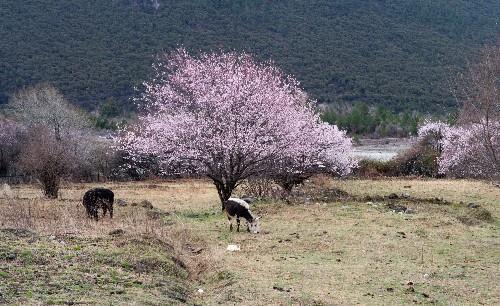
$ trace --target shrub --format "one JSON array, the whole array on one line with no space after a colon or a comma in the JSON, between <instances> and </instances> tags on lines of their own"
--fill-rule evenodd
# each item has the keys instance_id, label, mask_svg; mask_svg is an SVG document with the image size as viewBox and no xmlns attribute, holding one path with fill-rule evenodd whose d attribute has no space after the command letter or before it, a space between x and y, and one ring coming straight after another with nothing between
<instances>
[{"instance_id":1,"label":"shrub","mask_svg":"<svg viewBox=\"0 0 500 306\"><path fill-rule=\"evenodd\" d=\"M374 160L366 159L368 160L362 160L358 163L358 167L354 171L354 176L365 177L372 177L389 176L391 171L390 170L390 163L386 161L382 161Z\"/></svg>"},{"instance_id":2,"label":"shrub","mask_svg":"<svg viewBox=\"0 0 500 306\"><path fill-rule=\"evenodd\" d=\"M438 168L438 164L439 152L424 142L419 142L413 146L413 147L397 156L394 160L390 161L388 167L391 174L395 176L404 176L411 175L435 177L439 177Z\"/></svg>"},{"instance_id":3,"label":"shrub","mask_svg":"<svg viewBox=\"0 0 500 306\"><path fill-rule=\"evenodd\" d=\"M274 183L272 179L259 177L260 178L251 178L246 180L240 185L242 194L254 197L261 199L273 198L278 190L278 187Z\"/></svg>"}]
</instances>

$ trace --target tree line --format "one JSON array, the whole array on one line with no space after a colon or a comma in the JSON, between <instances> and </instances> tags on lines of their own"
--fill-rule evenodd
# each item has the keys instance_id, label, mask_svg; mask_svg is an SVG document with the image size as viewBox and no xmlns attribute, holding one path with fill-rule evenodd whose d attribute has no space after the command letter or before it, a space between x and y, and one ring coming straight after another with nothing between
<instances>
[{"instance_id":1,"label":"tree line","mask_svg":"<svg viewBox=\"0 0 500 306\"><path fill-rule=\"evenodd\" d=\"M417 135L418 127L424 116L417 112L411 112L407 111L402 113L395 113L388 108L382 105L370 108L366 103L358 102L349 109L342 111L338 111L331 107L327 107L322 112L322 119L326 122L337 125L341 128L349 132L350 135L376 138L391 137L407 137Z\"/></svg>"}]
</instances>

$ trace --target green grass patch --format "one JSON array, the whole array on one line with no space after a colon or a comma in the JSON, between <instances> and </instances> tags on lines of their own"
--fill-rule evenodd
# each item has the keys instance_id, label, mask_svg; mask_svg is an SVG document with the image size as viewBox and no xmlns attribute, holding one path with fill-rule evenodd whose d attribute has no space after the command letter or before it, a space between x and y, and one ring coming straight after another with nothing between
<instances>
[{"instance_id":1,"label":"green grass patch","mask_svg":"<svg viewBox=\"0 0 500 306\"><path fill-rule=\"evenodd\" d=\"M188 273L178 262L170 249L166 249L149 241L138 248L133 244L122 243L118 246L112 237L101 239L71 237L64 245L54 240L42 238L34 242L27 243L26 238L16 237L0 232L0 266L8 268L8 272L0 270L0 290L2 297L7 303L18 304L65 304L77 302L87 304L100 304L141 303L149 300L161 304L171 304L188 298L187 294L189 285L187 281ZM140 241L148 238L134 238ZM86 244L85 248L80 247Z\"/></svg>"}]
</instances>

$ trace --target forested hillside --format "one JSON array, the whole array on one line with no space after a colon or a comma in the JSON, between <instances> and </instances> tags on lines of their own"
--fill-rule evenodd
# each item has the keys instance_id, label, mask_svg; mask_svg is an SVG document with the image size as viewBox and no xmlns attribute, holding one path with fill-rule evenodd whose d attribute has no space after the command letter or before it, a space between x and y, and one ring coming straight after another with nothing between
<instances>
[{"instance_id":1,"label":"forested hillside","mask_svg":"<svg viewBox=\"0 0 500 306\"><path fill-rule=\"evenodd\" d=\"M131 110L130 97L138 85L147 77L154 55L163 50L170 50L181 44L193 52L220 48L249 51L264 60L271 59L288 73L295 75L309 93L321 103L341 104L359 102L386 106L394 111L417 110L424 112L439 112L455 106L448 90L449 79L464 67L466 62L482 44L493 41L500 30L500 0L467 1L461 0L400 0L396 1L354 0L301 0L281 1L259 0L246 1L242 0L64 0L3 0L0 10L0 103L5 103L9 93L25 85L48 81L60 89L72 101L88 109L94 109L106 101L115 101L121 109Z\"/></svg>"}]
</instances>

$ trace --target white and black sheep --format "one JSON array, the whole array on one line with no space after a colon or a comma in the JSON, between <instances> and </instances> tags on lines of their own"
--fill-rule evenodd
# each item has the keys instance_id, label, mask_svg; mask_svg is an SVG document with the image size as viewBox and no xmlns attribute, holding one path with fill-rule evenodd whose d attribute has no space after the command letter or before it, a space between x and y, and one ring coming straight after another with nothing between
<instances>
[{"instance_id":1,"label":"white and black sheep","mask_svg":"<svg viewBox=\"0 0 500 306\"><path fill-rule=\"evenodd\" d=\"M255 233L260 233L260 223L259 221L260 217L255 217L251 212L249 208L249 204L243 200L238 198L230 198L225 201L223 207L224 207L223 211L226 213L230 226L231 232L233 228L232 220L236 217L237 225L237 230L239 233L240 221L240 217L245 218L247 225L247 231Z\"/></svg>"}]
</instances>

